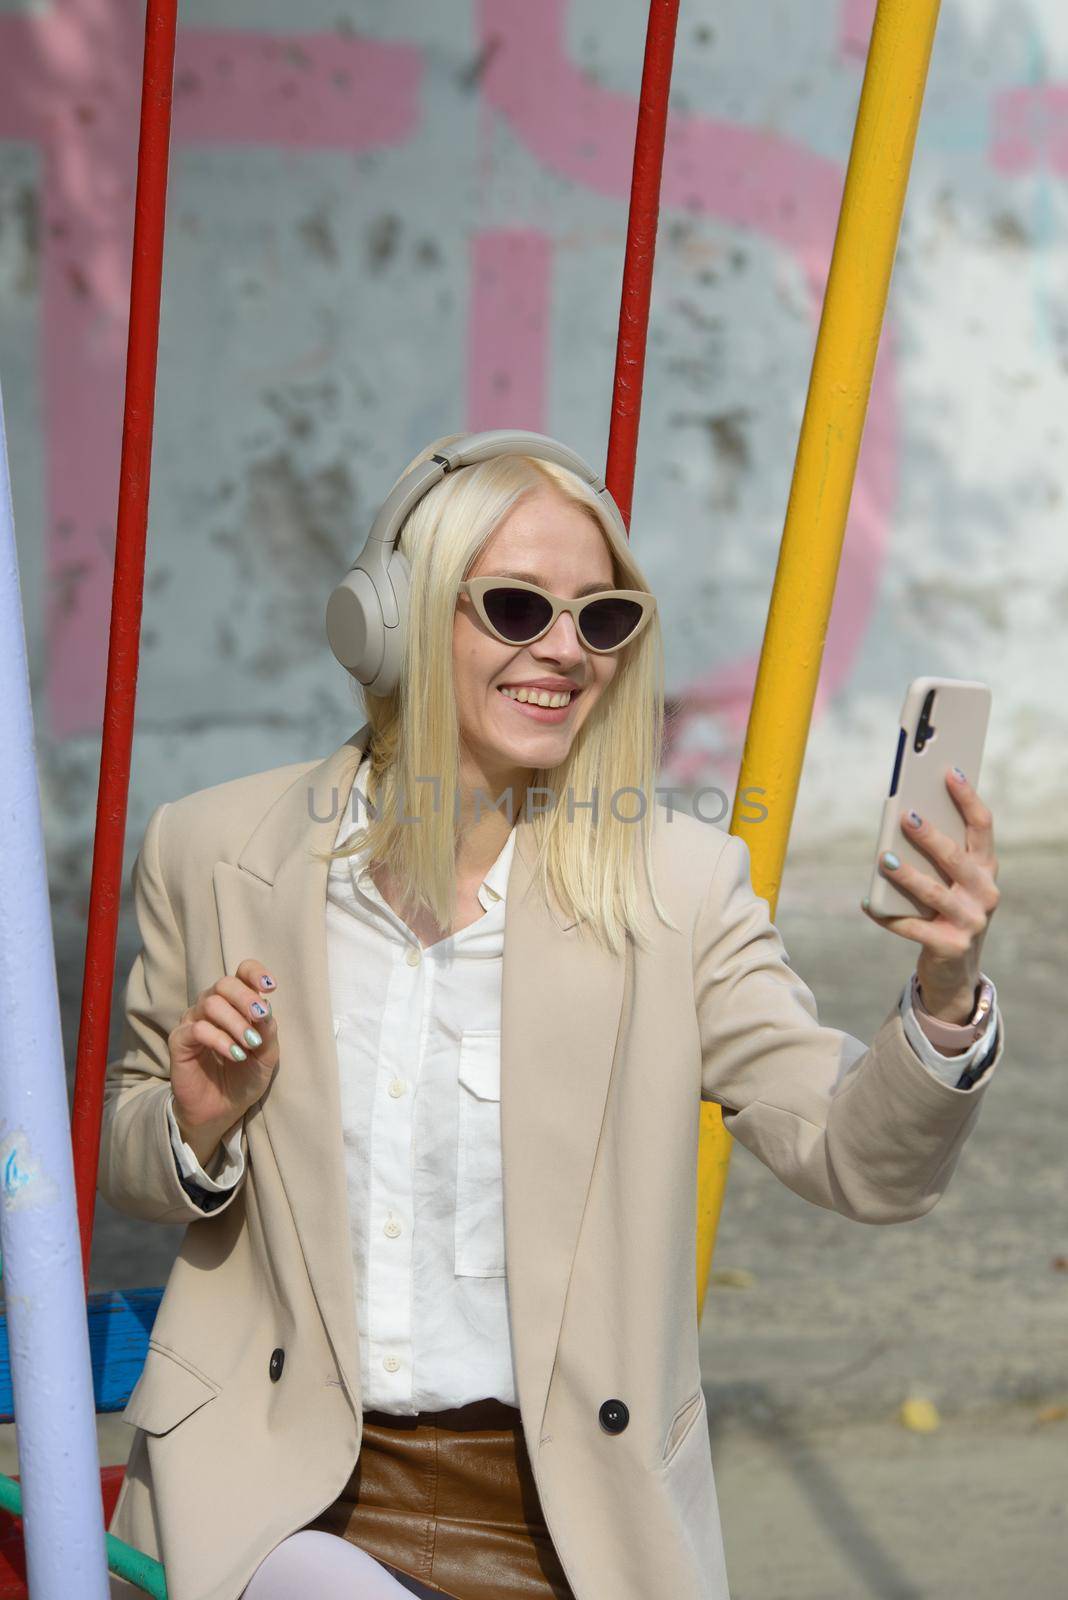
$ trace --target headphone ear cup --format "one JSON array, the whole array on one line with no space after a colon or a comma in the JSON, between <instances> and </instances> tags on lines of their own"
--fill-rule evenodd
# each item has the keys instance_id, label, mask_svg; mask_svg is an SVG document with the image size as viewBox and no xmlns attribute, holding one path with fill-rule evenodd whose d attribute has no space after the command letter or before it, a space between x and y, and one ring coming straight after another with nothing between
<instances>
[{"instance_id":1,"label":"headphone ear cup","mask_svg":"<svg viewBox=\"0 0 1068 1600\"><path fill-rule=\"evenodd\" d=\"M397 687L402 669L410 587L410 566L406 556L396 549L391 552L384 577L376 581L368 571L358 565L351 569L330 595L326 610L327 638L335 658L370 693L383 696ZM383 605L378 586L382 582L389 584L391 592L388 614L397 617L397 625L388 628L383 621Z\"/></svg>"},{"instance_id":2,"label":"headphone ear cup","mask_svg":"<svg viewBox=\"0 0 1068 1600\"><path fill-rule=\"evenodd\" d=\"M353 567L330 594L326 610L326 629L328 641L335 658L362 684L369 684L381 669L385 646L381 603L370 575L360 567Z\"/></svg>"}]
</instances>

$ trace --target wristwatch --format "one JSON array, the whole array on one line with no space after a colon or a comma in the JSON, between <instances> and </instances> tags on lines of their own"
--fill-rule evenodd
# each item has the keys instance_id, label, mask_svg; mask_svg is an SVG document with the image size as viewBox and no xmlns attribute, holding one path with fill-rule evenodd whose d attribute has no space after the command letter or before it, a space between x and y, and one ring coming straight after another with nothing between
<instances>
[{"instance_id":1,"label":"wristwatch","mask_svg":"<svg viewBox=\"0 0 1068 1600\"><path fill-rule=\"evenodd\" d=\"M911 1002L917 1017L923 1019L923 1031L936 1047L955 1050L968 1047L981 1037L987 1025L994 998L993 986L988 979L982 978L978 984L975 1010L969 1020L962 1024L952 1024L932 1016L924 1007L920 998L920 988L915 970L911 980Z\"/></svg>"}]
</instances>

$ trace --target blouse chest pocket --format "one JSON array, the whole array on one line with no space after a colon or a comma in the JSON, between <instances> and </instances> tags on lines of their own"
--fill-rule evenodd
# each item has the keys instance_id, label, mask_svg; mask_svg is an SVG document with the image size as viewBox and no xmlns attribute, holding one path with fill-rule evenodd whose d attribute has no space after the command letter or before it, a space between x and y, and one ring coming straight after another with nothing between
<instances>
[{"instance_id":1,"label":"blouse chest pocket","mask_svg":"<svg viewBox=\"0 0 1068 1600\"><path fill-rule=\"evenodd\" d=\"M500 1124L500 1030L467 1030L462 1034L458 1068L458 1128L454 1238L456 1275L481 1277L502 1276L505 1272L505 1251Z\"/></svg>"}]
</instances>

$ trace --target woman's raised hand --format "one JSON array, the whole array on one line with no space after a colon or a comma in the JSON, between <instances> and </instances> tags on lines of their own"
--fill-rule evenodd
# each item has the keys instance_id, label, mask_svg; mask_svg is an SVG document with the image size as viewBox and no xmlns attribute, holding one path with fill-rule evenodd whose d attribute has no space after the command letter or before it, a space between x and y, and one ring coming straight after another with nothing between
<instances>
[{"instance_id":1,"label":"woman's raised hand","mask_svg":"<svg viewBox=\"0 0 1068 1600\"><path fill-rule=\"evenodd\" d=\"M951 882L947 885L941 877L900 861L892 852L879 863L881 872L933 911L934 916L877 916L864 900L861 905L870 918L895 933L921 944L916 970L925 1009L949 1022L961 1022L971 1014L981 973L981 950L991 919L999 903L992 813L959 769L947 767L943 779L965 823L965 842L963 847L914 812L902 813L900 825L904 834L922 849Z\"/></svg>"},{"instance_id":2,"label":"woman's raised hand","mask_svg":"<svg viewBox=\"0 0 1068 1600\"><path fill-rule=\"evenodd\" d=\"M250 958L240 963L234 976L223 976L200 995L168 1036L175 1115L183 1138L189 1143L203 1166L224 1136L266 1090L279 1059L277 1028L269 998L277 987L262 963Z\"/></svg>"}]
</instances>

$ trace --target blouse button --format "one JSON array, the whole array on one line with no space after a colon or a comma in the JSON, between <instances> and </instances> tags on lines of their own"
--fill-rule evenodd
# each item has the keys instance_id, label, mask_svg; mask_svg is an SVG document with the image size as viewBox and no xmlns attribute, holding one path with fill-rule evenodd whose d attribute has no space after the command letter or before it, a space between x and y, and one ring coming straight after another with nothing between
<instances>
[{"instance_id":1,"label":"blouse button","mask_svg":"<svg viewBox=\"0 0 1068 1600\"><path fill-rule=\"evenodd\" d=\"M391 1096L396 1098L404 1094L406 1090L406 1085L403 1080L395 1079L390 1082L388 1087L388 1091Z\"/></svg>"},{"instance_id":2,"label":"blouse button","mask_svg":"<svg viewBox=\"0 0 1068 1600\"><path fill-rule=\"evenodd\" d=\"M384 1232L388 1237L395 1238L401 1233L401 1225L396 1221L391 1218L384 1226Z\"/></svg>"},{"instance_id":3,"label":"blouse button","mask_svg":"<svg viewBox=\"0 0 1068 1600\"><path fill-rule=\"evenodd\" d=\"M399 1358L391 1355L383 1359L383 1367L390 1372L394 1372L398 1370L401 1364Z\"/></svg>"},{"instance_id":4,"label":"blouse button","mask_svg":"<svg viewBox=\"0 0 1068 1600\"><path fill-rule=\"evenodd\" d=\"M408 951L406 956L406 960L409 965L413 967L417 966L420 962L421 956L420 950L415 946L411 946Z\"/></svg>"}]
</instances>

